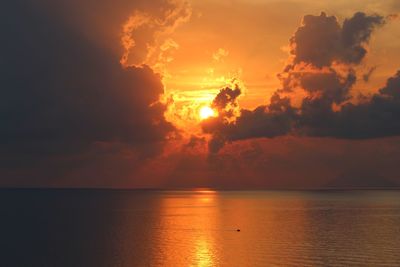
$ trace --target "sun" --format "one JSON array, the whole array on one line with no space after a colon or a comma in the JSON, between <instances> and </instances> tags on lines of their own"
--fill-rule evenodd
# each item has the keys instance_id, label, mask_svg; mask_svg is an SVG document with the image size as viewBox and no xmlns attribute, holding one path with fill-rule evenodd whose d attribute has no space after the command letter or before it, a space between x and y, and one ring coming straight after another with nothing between
<instances>
[{"instance_id":1,"label":"sun","mask_svg":"<svg viewBox=\"0 0 400 267\"><path fill-rule=\"evenodd\" d=\"M201 119L203 120L211 117L213 117L215 116L215 111L211 108L208 106L203 106L199 111L200 120Z\"/></svg>"}]
</instances>

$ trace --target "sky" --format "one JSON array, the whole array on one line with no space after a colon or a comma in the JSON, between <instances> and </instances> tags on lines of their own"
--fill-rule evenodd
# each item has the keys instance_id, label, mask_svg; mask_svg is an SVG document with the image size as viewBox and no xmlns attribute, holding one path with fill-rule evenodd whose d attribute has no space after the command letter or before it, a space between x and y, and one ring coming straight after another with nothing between
<instances>
[{"instance_id":1,"label":"sky","mask_svg":"<svg viewBox=\"0 0 400 267\"><path fill-rule=\"evenodd\" d=\"M398 0L315 1L307 0L224 0L220 1L202 0L118 0L114 1L16 0L5 4L1 11L0 25L4 38L0 44L3 54L0 60L1 81L0 114L2 123L0 130L0 187L94 187L117 188L166 188L211 187L226 189L288 189L370 187L400 187L400 52L400 5Z\"/></svg>"}]
</instances>

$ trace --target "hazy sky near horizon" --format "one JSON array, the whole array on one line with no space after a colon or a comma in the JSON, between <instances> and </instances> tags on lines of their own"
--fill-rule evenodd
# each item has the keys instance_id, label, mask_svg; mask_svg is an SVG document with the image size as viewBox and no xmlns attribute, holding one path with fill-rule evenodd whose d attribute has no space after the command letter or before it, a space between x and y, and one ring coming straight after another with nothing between
<instances>
[{"instance_id":1,"label":"hazy sky near horizon","mask_svg":"<svg viewBox=\"0 0 400 267\"><path fill-rule=\"evenodd\" d=\"M0 106L2 122L0 134L0 186L164 187L279 188L290 188L372 186L400 186L399 168L400 152L400 6L399 1L368 1L254 0L192 1L176 0L139 1L125 0L112 1L18 0L6 4L1 13L1 28L5 35L1 45L4 55L1 60L2 84ZM204 106L212 111L204 114Z\"/></svg>"}]
</instances>

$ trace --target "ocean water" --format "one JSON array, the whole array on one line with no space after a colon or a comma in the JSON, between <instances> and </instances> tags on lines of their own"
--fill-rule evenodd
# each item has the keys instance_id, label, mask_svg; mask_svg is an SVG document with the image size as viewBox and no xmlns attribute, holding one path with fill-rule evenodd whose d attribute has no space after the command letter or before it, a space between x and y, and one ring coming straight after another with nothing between
<instances>
[{"instance_id":1,"label":"ocean water","mask_svg":"<svg viewBox=\"0 0 400 267\"><path fill-rule=\"evenodd\" d=\"M0 266L130 266L229 266L400 266L400 191L222 191L200 190L189 191L91 190L20 190L2 189L0 193L0 243Z\"/></svg>"}]
</instances>

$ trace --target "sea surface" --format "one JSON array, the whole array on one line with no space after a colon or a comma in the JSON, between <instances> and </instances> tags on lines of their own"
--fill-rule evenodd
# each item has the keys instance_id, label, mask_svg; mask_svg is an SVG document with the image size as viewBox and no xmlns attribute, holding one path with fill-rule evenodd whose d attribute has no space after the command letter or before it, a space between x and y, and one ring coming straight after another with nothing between
<instances>
[{"instance_id":1,"label":"sea surface","mask_svg":"<svg viewBox=\"0 0 400 267\"><path fill-rule=\"evenodd\" d=\"M180 191L112 190L69 190L1 189L0 194L0 266L69 266L73 267L128 266L169 266L173 267L198 266L360 266L400 266L400 191L222 191L202 190Z\"/></svg>"}]
</instances>

